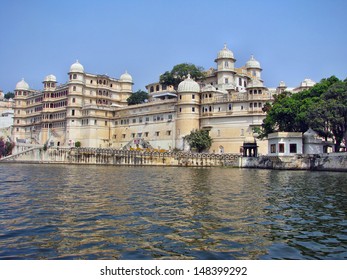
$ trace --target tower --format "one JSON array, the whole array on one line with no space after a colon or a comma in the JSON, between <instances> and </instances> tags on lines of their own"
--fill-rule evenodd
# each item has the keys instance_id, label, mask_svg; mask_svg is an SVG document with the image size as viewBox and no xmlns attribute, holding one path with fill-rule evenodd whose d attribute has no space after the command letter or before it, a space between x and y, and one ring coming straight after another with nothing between
<instances>
[{"instance_id":1,"label":"tower","mask_svg":"<svg viewBox=\"0 0 347 280\"><path fill-rule=\"evenodd\" d=\"M228 49L226 44L225 44L223 49L219 51L217 57L215 61L217 64L217 79L218 89L226 90L229 89L233 89L235 86L234 76L236 72L235 73L234 65L236 60L232 51Z\"/></svg>"},{"instance_id":2,"label":"tower","mask_svg":"<svg viewBox=\"0 0 347 280\"><path fill-rule=\"evenodd\" d=\"M253 55L251 55L251 57L246 63L246 67L248 75L249 75L253 78L255 78L261 81L261 74L262 68L261 70L260 63L256 60L255 60Z\"/></svg>"},{"instance_id":3,"label":"tower","mask_svg":"<svg viewBox=\"0 0 347 280\"><path fill-rule=\"evenodd\" d=\"M83 65L77 61L71 65L69 73L68 92L67 104L66 115L66 141L70 143L80 138L80 130L75 128L81 126L81 122L80 118L82 115L81 108L82 110L84 88L85 86L85 76L84 69Z\"/></svg>"},{"instance_id":4,"label":"tower","mask_svg":"<svg viewBox=\"0 0 347 280\"><path fill-rule=\"evenodd\" d=\"M200 129L199 117L200 113L200 85L191 78L189 73L187 78L178 85L178 89L177 91L178 95L177 106L176 129L176 148L185 150L189 148L185 145L183 137L190 134L191 131Z\"/></svg>"},{"instance_id":5,"label":"tower","mask_svg":"<svg viewBox=\"0 0 347 280\"><path fill-rule=\"evenodd\" d=\"M23 140L27 139L25 131L26 132L25 126L26 122L25 119L26 111L25 113L26 103L26 98L29 94L30 93L30 89L28 83L25 82L24 78L16 84L14 102L14 109L13 130L13 138L16 142L19 139Z\"/></svg>"},{"instance_id":6,"label":"tower","mask_svg":"<svg viewBox=\"0 0 347 280\"><path fill-rule=\"evenodd\" d=\"M43 100L42 109L43 115L42 120L41 137L40 142L44 143L49 140L49 132L51 128L52 130L52 123L54 119L55 104L54 99L55 99L54 92L56 88L57 81L55 76L51 74L51 75L46 76L43 82L44 87L43 91L43 95L42 102Z\"/></svg>"}]
</instances>

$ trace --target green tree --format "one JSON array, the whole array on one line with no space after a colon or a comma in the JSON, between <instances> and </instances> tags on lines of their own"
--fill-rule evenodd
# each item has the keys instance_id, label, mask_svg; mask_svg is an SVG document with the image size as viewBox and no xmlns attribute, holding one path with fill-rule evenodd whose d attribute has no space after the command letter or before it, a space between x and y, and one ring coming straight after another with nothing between
<instances>
[{"instance_id":1,"label":"green tree","mask_svg":"<svg viewBox=\"0 0 347 280\"><path fill-rule=\"evenodd\" d=\"M191 148L191 149L195 149L200 153L205 150L208 150L211 146L213 141L211 137L209 136L209 132L206 130L195 130L197 131L192 131L190 134L184 137L184 140L187 141Z\"/></svg>"},{"instance_id":2,"label":"green tree","mask_svg":"<svg viewBox=\"0 0 347 280\"><path fill-rule=\"evenodd\" d=\"M259 134L259 138L263 138L275 131L304 132L310 127L316 131L319 135L327 140L330 138L334 140L335 146L335 151L339 151L342 143L347 143L347 80L341 81L333 75L332 77L322 80L310 89L298 93L292 94L285 92L275 96L273 104L266 104L263 109L267 114Z\"/></svg>"},{"instance_id":3,"label":"green tree","mask_svg":"<svg viewBox=\"0 0 347 280\"><path fill-rule=\"evenodd\" d=\"M80 141L76 141L75 143L75 147L78 148L82 147L81 146L81 142Z\"/></svg>"},{"instance_id":4,"label":"green tree","mask_svg":"<svg viewBox=\"0 0 347 280\"><path fill-rule=\"evenodd\" d=\"M15 96L16 95L12 92L7 92L4 96L5 99L11 99L12 97L12 100Z\"/></svg>"},{"instance_id":5,"label":"green tree","mask_svg":"<svg viewBox=\"0 0 347 280\"><path fill-rule=\"evenodd\" d=\"M182 81L190 74L192 79L197 80L199 80L205 78L202 67L196 66L193 64L187 63L183 63L177 65L173 67L171 71L167 71L163 74L160 77L160 84L168 86L172 86L177 90L179 83Z\"/></svg>"},{"instance_id":6,"label":"green tree","mask_svg":"<svg viewBox=\"0 0 347 280\"><path fill-rule=\"evenodd\" d=\"M147 99L148 101L149 96L147 92L141 90L137 90L139 91L132 93L128 99L127 98L128 105L134 105L144 103Z\"/></svg>"}]
</instances>

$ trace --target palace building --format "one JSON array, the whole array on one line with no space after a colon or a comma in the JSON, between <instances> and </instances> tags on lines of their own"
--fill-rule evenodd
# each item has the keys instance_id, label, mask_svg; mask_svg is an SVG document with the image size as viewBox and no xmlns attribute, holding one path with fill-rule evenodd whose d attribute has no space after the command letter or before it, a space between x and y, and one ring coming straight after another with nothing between
<instances>
[{"instance_id":1,"label":"palace building","mask_svg":"<svg viewBox=\"0 0 347 280\"><path fill-rule=\"evenodd\" d=\"M70 66L68 83L58 85L55 75L45 77L42 90L32 90L24 79L17 83L15 92L13 140L19 142L60 146L70 146L79 141L83 147L96 147L122 149L138 149L149 148L161 150L188 150L189 148L183 137L195 130L201 129L208 130L213 142L210 152L219 153L241 153L246 143L258 146L259 152L265 154L267 150L267 141L256 141L253 128L260 126L265 116L262 107L267 102L271 102L274 94L287 90L294 92L313 86L314 82L306 78L298 88L287 88L283 81L277 88L265 88L261 75L262 69L259 62L252 56L240 69L235 67L236 60L232 51L225 46L219 51L215 60L217 68L210 68L205 72L206 78L200 81L195 81L189 76L181 82L176 90L171 86L165 86L158 83L152 83L146 86L150 97L146 103L135 105L127 105L127 99L132 93L133 79L126 71L119 79L107 76L87 73L78 61Z\"/></svg>"}]
</instances>

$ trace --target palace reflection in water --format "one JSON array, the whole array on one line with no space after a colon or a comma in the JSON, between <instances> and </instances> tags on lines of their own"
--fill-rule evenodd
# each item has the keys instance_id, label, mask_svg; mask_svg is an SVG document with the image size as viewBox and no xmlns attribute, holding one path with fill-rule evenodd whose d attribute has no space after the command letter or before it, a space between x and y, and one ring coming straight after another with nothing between
<instances>
[{"instance_id":1,"label":"palace reflection in water","mask_svg":"<svg viewBox=\"0 0 347 280\"><path fill-rule=\"evenodd\" d=\"M347 196L347 174L341 173L259 170L222 168L128 167L65 165L27 165L8 164L0 166L0 201L1 205L0 222L0 258L5 259L347 259L347 211L345 203Z\"/></svg>"}]
</instances>

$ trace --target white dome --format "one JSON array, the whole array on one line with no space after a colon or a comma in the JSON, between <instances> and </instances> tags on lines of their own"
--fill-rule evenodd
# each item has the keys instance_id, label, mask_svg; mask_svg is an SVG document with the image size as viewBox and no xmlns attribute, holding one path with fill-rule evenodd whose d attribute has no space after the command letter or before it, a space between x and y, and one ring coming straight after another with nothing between
<instances>
[{"instance_id":1,"label":"white dome","mask_svg":"<svg viewBox=\"0 0 347 280\"><path fill-rule=\"evenodd\" d=\"M124 82L128 82L132 83L133 79L132 81L132 76L126 71L125 73L120 76L120 80Z\"/></svg>"},{"instance_id":2,"label":"white dome","mask_svg":"<svg viewBox=\"0 0 347 280\"><path fill-rule=\"evenodd\" d=\"M302 135L306 138L314 138L318 136L318 134L312 129L310 128Z\"/></svg>"},{"instance_id":3,"label":"white dome","mask_svg":"<svg viewBox=\"0 0 347 280\"><path fill-rule=\"evenodd\" d=\"M251 136L246 136L244 140L244 143L256 143L256 141L255 137Z\"/></svg>"},{"instance_id":4,"label":"white dome","mask_svg":"<svg viewBox=\"0 0 347 280\"><path fill-rule=\"evenodd\" d=\"M70 68L70 72L73 72L84 73L84 69L83 65L80 64L78 60L73 64L72 64Z\"/></svg>"},{"instance_id":5,"label":"white dome","mask_svg":"<svg viewBox=\"0 0 347 280\"><path fill-rule=\"evenodd\" d=\"M209 84L208 84L204 87L203 87L202 91L205 92L216 91L216 89L213 85Z\"/></svg>"},{"instance_id":6,"label":"white dome","mask_svg":"<svg viewBox=\"0 0 347 280\"><path fill-rule=\"evenodd\" d=\"M252 55L249 61L246 62L246 66L247 70L249 68L256 68L261 69L260 64L257 60L255 60L253 55Z\"/></svg>"},{"instance_id":7,"label":"white dome","mask_svg":"<svg viewBox=\"0 0 347 280\"><path fill-rule=\"evenodd\" d=\"M306 78L307 79L303 79L305 80L301 82L300 86L303 87L311 87L315 85L316 84L313 80Z\"/></svg>"},{"instance_id":8,"label":"white dome","mask_svg":"<svg viewBox=\"0 0 347 280\"><path fill-rule=\"evenodd\" d=\"M286 85L284 81L280 81L278 88L279 87L286 87Z\"/></svg>"},{"instance_id":9,"label":"white dome","mask_svg":"<svg viewBox=\"0 0 347 280\"><path fill-rule=\"evenodd\" d=\"M259 80L255 79L254 79L248 83L247 88L255 88L264 87L263 83Z\"/></svg>"},{"instance_id":10,"label":"white dome","mask_svg":"<svg viewBox=\"0 0 347 280\"><path fill-rule=\"evenodd\" d=\"M44 80L46 82L56 82L57 81L55 76L51 74L47 76L46 76Z\"/></svg>"},{"instance_id":11,"label":"white dome","mask_svg":"<svg viewBox=\"0 0 347 280\"><path fill-rule=\"evenodd\" d=\"M28 82L27 84L24 80L24 78L16 84L16 90L29 90L29 87Z\"/></svg>"},{"instance_id":12,"label":"white dome","mask_svg":"<svg viewBox=\"0 0 347 280\"><path fill-rule=\"evenodd\" d=\"M234 55L232 51L228 49L226 44L224 44L224 48L218 52L217 59L228 58L234 59Z\"/></svg>"},{"instance_id":13,"label":"white dome","mask_svg":"<svg viewBox=\"0 0 347 280\"><path fill-rule=\"evenodd\" d=\"M187 78L178 85L178 92L200 92L200 88L199 84L192 79L191 78L189 73Z\"/></svg>"}]
</instances>

